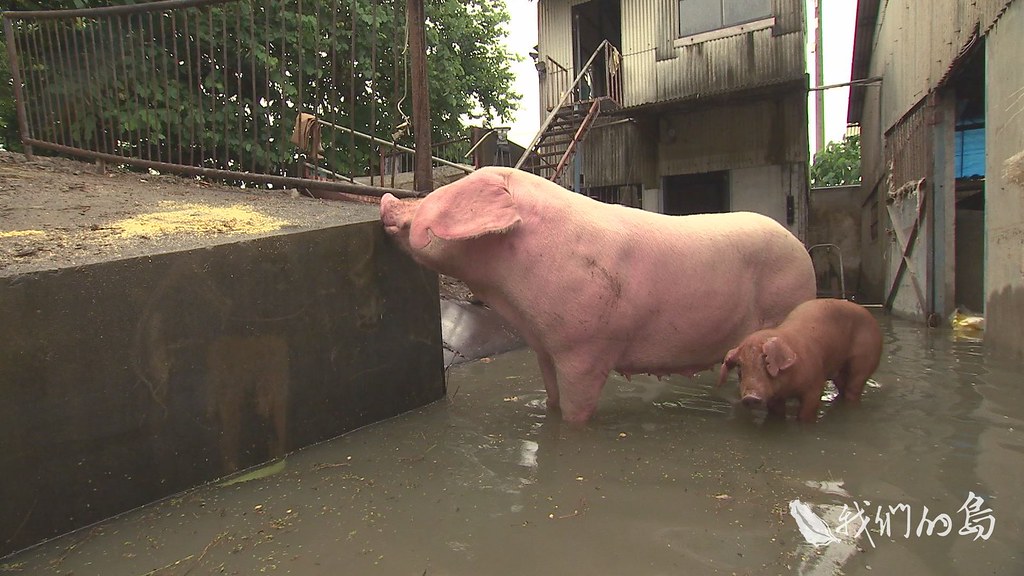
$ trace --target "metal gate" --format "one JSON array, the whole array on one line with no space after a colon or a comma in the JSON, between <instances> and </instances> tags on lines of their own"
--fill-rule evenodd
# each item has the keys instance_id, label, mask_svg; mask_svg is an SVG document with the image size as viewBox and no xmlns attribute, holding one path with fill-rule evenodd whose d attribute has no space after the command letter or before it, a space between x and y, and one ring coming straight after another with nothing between
<instances>
[{"instance_id":1,"label":"metal gate","mask_svg":"<svg viewBox=\"0 0 1024 576\"><path fill-rule=\"evenodd\" d=\"M926 106L922 103L901 120L885 137L886 162L889 167L889 190L886 205L891 224L886 281L887 286L885 308L924 320L931 311L927 294L930 244L929 235L922 230L927 225L928 175L930 171L930 134L926 120Z\"/></svg>"},{"instance_id":2,"label":"metal gate","mask_svg":"<svg viewBox=\"0 0 1024 576\"><path fill-rule=\"evenodd\" d=\"M394 9L391 26L400 27L397 6L373 3L373 25L367 25L367 14L352 15L356 2L308 2L304 12L302 0L165 0L134 5L78 10L22 12L5 11L3 21L14 82L20 132L28 153L37 148L145 168L238 181L373 195L389 192L407 197L411 192L354 183L354 176L374 176L373 165L392 143L374 137L375 127L392 128L404 120L395 111L376 108L375 89L391 89L390 80L376 87L377 75L390 79L402 64L397 61L402 46L372 46L376 61L356 61L357 43L377 41L377 20L384 21L385 10ZM325 174L347 180L325 180ZM378 72L378 67L392 67L390 72Z\"/></svg>"}]
</instances>

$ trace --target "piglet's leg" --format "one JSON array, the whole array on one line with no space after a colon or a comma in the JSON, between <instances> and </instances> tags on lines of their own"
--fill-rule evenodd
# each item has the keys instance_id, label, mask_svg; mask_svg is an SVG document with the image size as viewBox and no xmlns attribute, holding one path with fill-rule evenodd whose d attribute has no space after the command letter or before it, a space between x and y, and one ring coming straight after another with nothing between
<instances>
[{"instance_id":1,"label":"piglet's leg","mask_svg":"<svg viewBox=\"0 0 1024 576\"><path fill-rule=\"evenodd\" d=\"M800 399L800 407L797 418L799 422L811 423L816 422L819 408L821 401L821 396L824 385L823 380L821 386L812 386Z\"/></svg>"},{"instance_id":2,"label":"piglet's leg","mask_svg":"<svg viewBox=\"0 0 1024 576\"><path fill-rule=\"evenodd\" d=\"M858 404L867 380L873 371L873 368L867 369L854 363L845 371L847 375L845 385L842 391L842 397L844 401L850 404Z\"/></svg>"}]
</instances>

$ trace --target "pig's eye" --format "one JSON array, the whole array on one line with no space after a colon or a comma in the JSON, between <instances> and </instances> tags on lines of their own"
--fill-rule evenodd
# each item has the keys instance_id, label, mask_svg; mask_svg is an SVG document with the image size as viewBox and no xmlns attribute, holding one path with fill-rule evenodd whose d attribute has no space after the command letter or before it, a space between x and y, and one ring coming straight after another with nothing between
<instances>
[{"instance_id":1,"label":"pig's eye","mask_svg":"<svg viewBox=\"0 0 1024 576\"><path fill-rule=\"evenodd\" d=\"M737 377L741 379L742 379L742 368L741 366L737 366L736 371L737 369Z\"/></svg>"}]
</instances>

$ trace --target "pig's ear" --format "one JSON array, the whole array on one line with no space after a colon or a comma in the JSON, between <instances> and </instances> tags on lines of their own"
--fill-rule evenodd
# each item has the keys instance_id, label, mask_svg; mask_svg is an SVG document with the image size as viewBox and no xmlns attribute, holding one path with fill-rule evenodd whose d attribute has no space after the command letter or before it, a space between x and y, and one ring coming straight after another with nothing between
<instances>
[{"instance_id":1,"label":"pig's ear","mask_svg":"<svg viewBox=\"0 0 1024 576\"><path fill-rule=\"evenodd\" d=\"M765 367L769 374L773 377L777 377L779 373L793 365L796 360L796 353L782 340L778 337L771 337L762 345L762 351L764 355Z\"/></svg>"},{"instance_id":2,"label":"pig's ear","mask_svg":"<svg viewBox=\"0 0 1024 576\"><path fill-rule=\"evenodd\" d=\"M722 363L719 376L718 386L724 385L728 377L730 370L735 367L738 359L739 351L738 347L730 350L726 355Z\"/></svg>"},{"instance_id":3,"label":"pig's ear","mask_svg":"<svg viewBox=\"0 0 1024 576\"><path fill-rule=\"evenodd\" d=\"M416 216L420 221L413 224L412 235L417 236L416 228L420 227L422 246L429 242L426 234L427 228L434 236L447 240L466 240L489 234L506 232L522 220L504 178L488 174L483 178L467 178L449 185L428 197L424 206L429 205L429 211L422 211Z\"/></svg>"}]
</instances>

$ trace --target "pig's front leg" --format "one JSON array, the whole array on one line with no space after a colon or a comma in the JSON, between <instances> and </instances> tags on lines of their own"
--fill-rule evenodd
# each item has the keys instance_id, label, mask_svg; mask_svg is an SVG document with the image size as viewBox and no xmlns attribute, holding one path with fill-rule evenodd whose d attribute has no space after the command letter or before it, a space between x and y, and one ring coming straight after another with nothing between
<instances>
[{"instance_id":1,"label":"pig's front leg","mask_svg":"<svg viewBox=\"0 0 1024 576\"><path fill-rule=\"evenodd\" d=\"M821 402L821 397L824 386L823 381L821 386L810 386L800 399L800 405L797 418L799 422L812 423L816 422L818 416L817 412Z\"/></svg>"},{"instance_id":2,"label":"pig's front leg","mask_svg":"<svg viewBox=\"0 0 1024 576\"><path fill-rule=\"evenodd\" d=\"M557 379L559 395L559 402L563 420L572 423L583 423L589 420L596 410L601 391L607 379L610 370L604 370L591 367L579 367L558 365L557 370Z\"/></svg>"},{"instance_id":3,"label":"pig's front leg","mask_svg":"<svg viewBox=\"0 0 1024 576\"><path fill-rule=\"evenodd\" d=\"M786 397L774 397L769 399L766 403L768 417L786 419Z\"/></svg>"}]
</instances>

